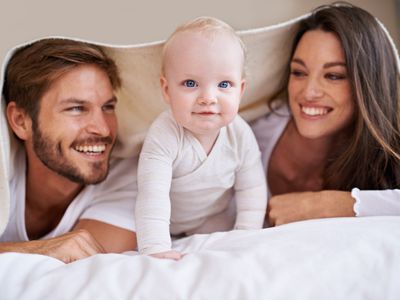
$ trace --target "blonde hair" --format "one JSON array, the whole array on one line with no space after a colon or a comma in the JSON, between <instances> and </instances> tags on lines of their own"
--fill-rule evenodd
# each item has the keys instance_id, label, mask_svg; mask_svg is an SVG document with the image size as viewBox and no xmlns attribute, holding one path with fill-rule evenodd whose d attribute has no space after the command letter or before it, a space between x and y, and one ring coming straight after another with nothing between
<instances>
[{"instance_id":1,"label":"blonde hair","mask_svg":"<svg viewBox=\"0 0 400 300\"><path fill-rule=\"evenodd\" d=\"M242 40L232 27L228 24L223 21L213 17L202 16L194 19L183 24L177 27L175 31L171 34L164 44L162 52L162 65L161 74L164 74L165 68L165 55L167 50L169 46L173 40L179 33L188 32L197 32L206 34L211 37L212 37L219 33L226 33L230 35L235 41L237 41L242 50L243 56L243 63L246 59L246 49L245 45Z\"/></svg>"}]
</instances>

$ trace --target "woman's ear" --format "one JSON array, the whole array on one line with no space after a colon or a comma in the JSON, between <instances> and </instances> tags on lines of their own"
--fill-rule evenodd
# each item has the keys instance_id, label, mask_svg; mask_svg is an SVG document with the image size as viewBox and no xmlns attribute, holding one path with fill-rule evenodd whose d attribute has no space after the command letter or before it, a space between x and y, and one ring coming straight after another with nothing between
<instances>
[{"instance_id":1,"label":"woman's ear","mask_svg":"<svg viewBox=\"0 0 400 300\"><path fill-rule=\"evenodd\" d=\"M28 139L31 134L32 126L32 120L22 108L17 107L16 103L14 101L10 102L9 102L7 106L6 113L9 125L13 131L20 139L24 140Z\"/></svg>"},{"instance_id":2,"label":"woman's ear","mask_svg":"<svg viewBox=\"0 0 400 300\"><path fill-rule=\"evenodd\" d=\"M168 82L166 78L162 75L160 77L160 81L161 89L164 100L167 104L170 104L170 99L168 91Z\"/></svg>"}]
</instances>

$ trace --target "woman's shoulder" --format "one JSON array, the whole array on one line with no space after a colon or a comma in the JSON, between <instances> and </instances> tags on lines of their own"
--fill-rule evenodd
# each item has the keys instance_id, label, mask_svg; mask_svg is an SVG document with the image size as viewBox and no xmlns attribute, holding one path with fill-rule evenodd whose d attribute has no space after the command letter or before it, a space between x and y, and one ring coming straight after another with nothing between
<instances>
[{"instance_id":1,"label":"woman's shoulder","mask_svg":"<svg viewBox=\"0 0 400 300\"><path fill-rule=\"evenodd\" d=\"M262 137L275 135L276 131L282 131L288 122L291 116L289 109L287 105L281 105L281 106L273 110L251 122L250 121L250 125L257 139Z\"/></svg>"}]
</instances>

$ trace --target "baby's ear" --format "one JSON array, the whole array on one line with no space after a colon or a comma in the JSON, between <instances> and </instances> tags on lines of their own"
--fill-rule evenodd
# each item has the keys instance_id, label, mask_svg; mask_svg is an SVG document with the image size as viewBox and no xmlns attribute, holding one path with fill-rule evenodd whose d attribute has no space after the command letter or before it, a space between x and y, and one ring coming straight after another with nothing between
<instances>
[{"instance_id":1,"label":"baby's ear","mask_svg":"<svg viewBox=\"0 0 400 300\"><path fill-rule=\"evenodd\" d=\"M240 91L240 97L242 97L244 93L247 86L247 83L245 79L244 78L241 82Z\"/></svg>"},{"instance_id":2,"label":"baby's ear","mask_svg":"<svg viewBox=\"0 0 400 300\"><path fill-rule=\"evenodd\" d=\"M32 129L32 120L28 115L23 109L18 107L14 101L11 101L7 106L6 112L9 125L15 134L22 140L26 140L30 137Z\"/></svg>"},{"instance_id":3,"label":"baby's ear","mask_svg":"<svg viewBox=\"0 0 400 300\"><path fill-rule=\"evenodd\" d=\"M170 103L170 99L168 91L168 82L166 78L162 75L160 77L160 84L163 97L165 102L168 104Z\"/></svg>"}]
</instances>

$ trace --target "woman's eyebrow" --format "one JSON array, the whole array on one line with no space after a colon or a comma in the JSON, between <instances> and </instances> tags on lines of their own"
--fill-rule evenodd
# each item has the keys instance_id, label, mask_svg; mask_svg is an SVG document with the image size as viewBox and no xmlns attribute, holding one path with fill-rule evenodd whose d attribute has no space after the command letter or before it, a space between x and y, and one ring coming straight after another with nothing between
<instances>
[{"instance_id":1,"label":"woman's eyebrow","mask_svg":"<svg viewBox=\"0 0 400 300\"><path fill-rule=\"evenodd\" d=\"M339 66L346 67L346 63L338 61L339 62L330 62L323 65L324 68L328 68L336 66Z\"/></svg>"},{"instance_id":2,"label":"woman's eyebrow","mask_svg":"<svg viewBox=\"0 0 400 300\"><path fill-rule=\"evenodd\" d=\"M336 66L339 66L346 67L346 63L341 61L336 61L332 62L324 63L323 68L328 68ZM291 62L299 64L305 67L306 67L306 65L304 61L298 58L293 58Z\"/></svg>"},{"instance_id":3,"label":"woman's eyebrow","mask_svg":"<svg viewBox=\"0 0 400 300\"><path fill-rule=\"evenodd\" d=\"M297 63L305 67L306 67L306 65L303 60L302 60L298 58L294 58L290 61L293 63Z\"/></svg>"}]
</instances>

